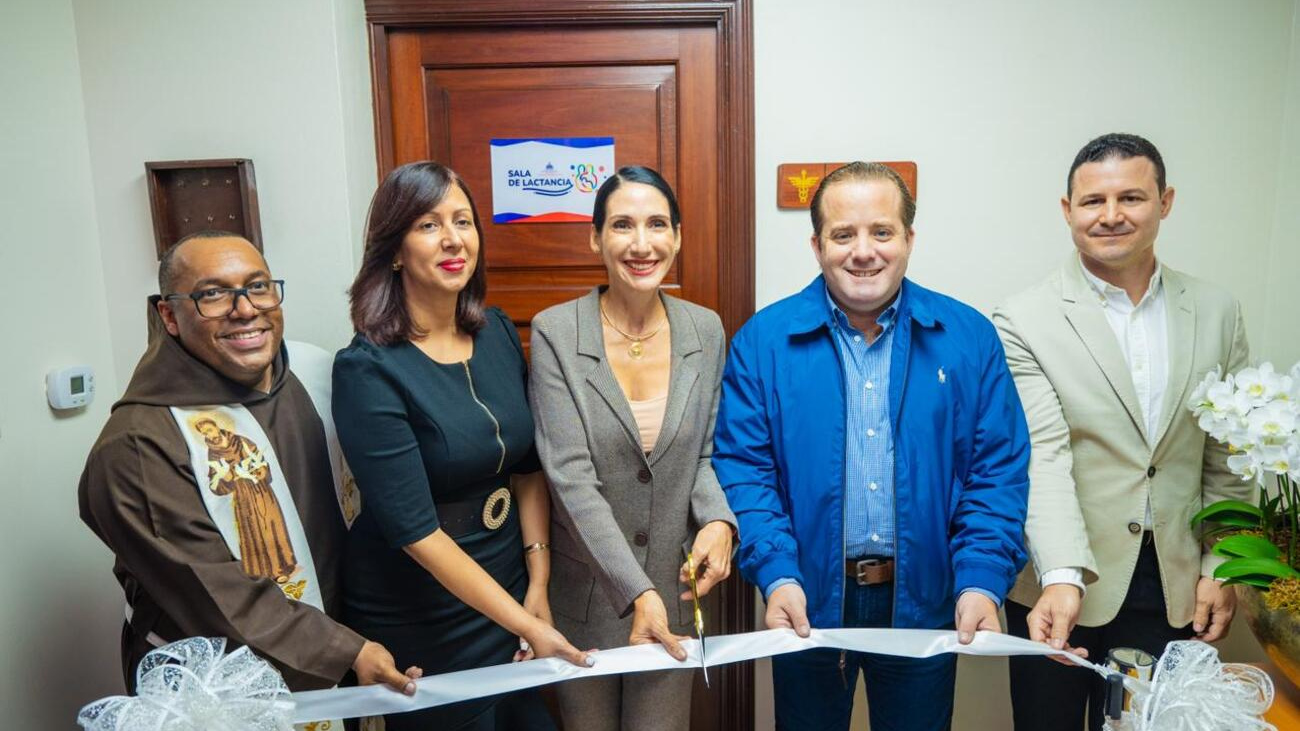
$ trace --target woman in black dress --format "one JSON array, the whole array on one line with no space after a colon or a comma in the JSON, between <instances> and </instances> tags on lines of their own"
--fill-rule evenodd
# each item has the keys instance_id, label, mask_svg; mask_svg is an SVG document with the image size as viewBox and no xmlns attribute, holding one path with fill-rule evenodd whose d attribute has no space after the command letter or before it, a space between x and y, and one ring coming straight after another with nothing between
<instances>
[{"instance_id":1,"label":"woman in black dress","mask_svg":"<svg viewBox=\"0 0 1300 731\"><path fill-rule=\"evenodd\" d=\"M501 310L484 308L485 270L479 219L466 185L451 170L434 162L403 165L387 176L372 201L362 266L350 292L355 339L335 357L333 409L340 441L362 497L362 511L351 528L344 560L345 618L350 626L390 648L401 667L418 666L427 675L509 662L526 657L555 655L584 666L589 660L553 628L547 599L549 499L533 445L534 424L526 400L526 365L517 331ZM387 731L410 729L554 729L536 693L529 691L386 717Z\"/></svg>"}]
</instances>

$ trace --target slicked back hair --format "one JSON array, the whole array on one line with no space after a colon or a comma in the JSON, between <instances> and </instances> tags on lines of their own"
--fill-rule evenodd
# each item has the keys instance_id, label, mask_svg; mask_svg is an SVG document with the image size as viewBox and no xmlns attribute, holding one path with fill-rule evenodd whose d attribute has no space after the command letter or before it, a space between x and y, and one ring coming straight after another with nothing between
<instances>
[{"instance_id":1,"label":"slicked back hair","mask_svg":"<svg viewBox=\"0 0 1300 731\"><path fill-rule=\"evenodd\" d=\"M458 296L455 315L457 328L472 336L485 325L486 267L482 224L471 193L464 181L450 168L430 160L406 164L393 170L380 185L371 201L361 267L349 291L351 319L355 330L377 345L390 345L424 335L407 310L401 274L391 268L406 236L417 220L428 213L441 202L453 185L461 190L469 202L479 245L475 271Z\"/></svg>"},{"instance_id":2,"label":"slicked back hair","mask_svg":"<svg viewBox=\"0 0 1300 731\"><path fill-rule=\"evenodd\" d=\"M1083 164L1111 159L1128 159L1138 157L1145 157L1154 163L1158 192L1163 194L1166 187L1166 169L1162 156L1153 143L1138 135L1119 133L1109 133L1096 138L1087 143L1077 154L1069 170L1067 177L1067 199L1072 197L1074 172Z\"/></svg>"},{"instance_id":3,"label":"slicked back hair","mask_svg":"<svg viewBox=\"0 0 1300 731\"><path fill-rule=\"evenodd\" d=\"M638 183L648 185L655 188L666 198L669 208L671 226L676 230L680 224L680 211L677 199L670 185L656 170L645 166L634 165L621 167L601 185L597 192L594 204L592 219L593 228L598 232L602 229L607 216L608 197L624 183Z\"/></svg>"},{"instance_id":4,"label":"slicked back hair","mask_svg":"<svg viewBox=\"0 0 1300 731\"><path fill-rule=\"evenodd\" d=\"M164 295L172 294L176 276L175 263L176 252L183 245L191 240L202 239L233 238L248 241L245 237L240 234L221 230L209 229L193 233L183 237L166 249L159 261L158 278L159 294Z\"/></svg>"},{"instance_id":5,"label":"slicked back hair","mask_svg":"<svg viewBox=\"0 0 1300 731\"><path fill-rule=\"evenodd\" d=\"M889 180L899 189L901 201L900 218L906 230L911 230L916 212L915 200L903 179L894 169L880 163L856 161L839 168L824 177L814 194L810 208L810 212L815 235L820 236L824 218L821 208L821 202L825 192L832 186L838 183L852 181Z\"/></svg>"}]
</instances>

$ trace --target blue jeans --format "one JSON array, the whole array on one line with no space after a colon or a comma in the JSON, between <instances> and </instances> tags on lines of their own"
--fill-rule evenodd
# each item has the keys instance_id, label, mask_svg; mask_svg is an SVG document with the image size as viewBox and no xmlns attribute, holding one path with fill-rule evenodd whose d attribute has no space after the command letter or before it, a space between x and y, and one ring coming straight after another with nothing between
<instances>
[{"instance_id":1,"label":"blue jeans","mask_svg":"<svg viewBox=\"0 0 1300 731\"><path fill-rule=\"evenodd\" d=\"M853 698L859 671L864 674L871 731L941 731L951 727L957 655L949 654L923 659L828 649L815 649L772 657L776 726L777 731L848 731L851 719ZM892 625L893 583L859 587L854 579L847 579L845 588L844 627L886 628Z\"/></svg>"}]
</instances>

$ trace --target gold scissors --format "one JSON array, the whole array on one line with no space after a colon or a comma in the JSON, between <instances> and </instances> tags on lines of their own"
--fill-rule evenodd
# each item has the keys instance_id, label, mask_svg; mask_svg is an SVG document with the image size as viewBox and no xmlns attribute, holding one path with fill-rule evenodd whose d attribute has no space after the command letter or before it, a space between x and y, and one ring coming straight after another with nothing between
<instances>
[{"instance_id":1,"label":"gold scissors","mask_svg":"<svg viewBox=\"0 0 1300 731\"><path fill-rule=\"evenodd\" d=\"M704 624L697 585L696 565L691 552L687 550L686 557L690 589L692 594L694 623L695 630L700 643L700 662L706 687L710 687L705 658L705 639Z\"/></svg>"}]
</instances>

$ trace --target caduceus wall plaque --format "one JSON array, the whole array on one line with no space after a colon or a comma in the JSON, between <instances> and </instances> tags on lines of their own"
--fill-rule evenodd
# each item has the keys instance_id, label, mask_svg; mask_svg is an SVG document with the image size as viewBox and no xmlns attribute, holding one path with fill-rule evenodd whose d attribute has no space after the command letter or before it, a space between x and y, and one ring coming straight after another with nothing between
<instances>
[{"instance_id":1,"label":"caduceus wall plaque","mask_svg":"<svg viewBox=\"0 0 1300 731\"><path fill-rule=\"evenodd\" d=\"M787 163L778 165L777 178L777 207L781 209L806 209L810 207L813 195L824 177L847 163L841 162L833 163ZM898 172L915 198L917 194L917 166L915 162L907 161L882 161L882 163Z\"/></svg>"}]
</instances>

